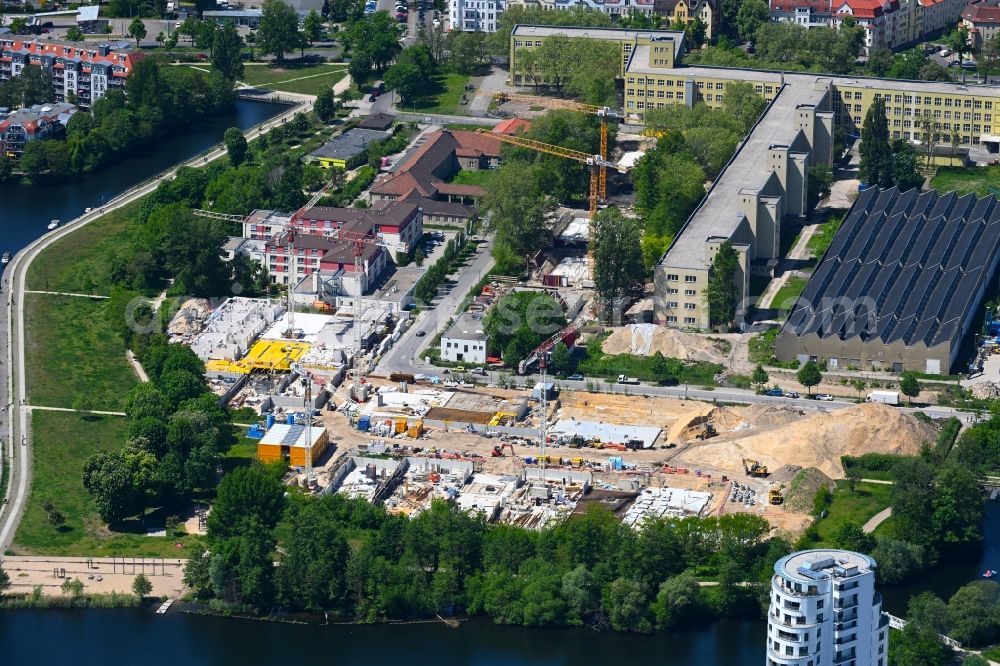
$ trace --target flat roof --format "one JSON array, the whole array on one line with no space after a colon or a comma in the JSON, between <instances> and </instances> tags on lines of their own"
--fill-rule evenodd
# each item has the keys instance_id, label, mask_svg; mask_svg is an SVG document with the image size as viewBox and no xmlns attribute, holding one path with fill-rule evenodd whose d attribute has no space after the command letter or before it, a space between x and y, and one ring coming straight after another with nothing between
<instances>
[{"instance_id":1,"label":"flat roof","mask_svg":"<svg viewBox=\"0 0 1000 666\"><path fill-rule=\"evenodd\" d=\"M680 31L644 29L628 29L596 27L548 26L517 24L512 31L512 36L528 37L546 37L554 35L563 35L602 40L634 40L640 37L645 37L656 40L671 40L675 46L675 54L679 55L683 52L685 32Z\"/></svg>"},{"instance_id":2,"label":"flat roof","mask_svg":"<svg viewBox=\"0 0 1000 666\"><path fill-rule=\"evenodd\" d=\"M838 577L846 577L866 574L875 570L877 566L875 560L868 556L852 551L833 549L813 549L793 553L778 560L774 566L775 573L788 580L807 583ZM853 573L847 573L853 568L858 569Z\"/></svg>"},{"instance_id":3,"label":"flat roof","mask_svg":"<svg viewBox=\"0 0 1000 666\"><path fill-rule=\"evenodd\" d=\"M963 333L963 322L974 310L986 283L991 280L995 260L1000 247L1000 207L996 197L912 191L901 192L895 187L885 190L870 187L859 195L782 329L782 334L847 340L860 337L861 341L888 344L899 341L908 346L924 343L927 347L958 341Z\"/></svg>"},{"instance_id":4,"label":"flat roof","mask_svg":"<svg viewBox=\"0 0 1000 666\"><path fill-rule=\"evenodd\" d=\"M306 426L302 424L277 423L268 430L260 441L261 445L278 445L302 448L306 448ZM313 425L310 429L311 448L317 444L325 432L325 428L321 425Z\"/></svg>"},{"instance_id":5,"label":"flat roof","mask_svg":"<svg viewBox=\"0 0 1000 666\"><path fill-rule=\"evenodd\" d=\"M801 77L794 82L786 82L716 180L706 196L688 219L671 244L660 263L671 268L690 269L709 269L710 263L705 251L705 240L715 237L730 239L744 218L738 207L738 195L742 190L760 191L774 175L764 159L771 146L792 146L801 133L794 121L796 111L803 106L819 106L829 94L823 77Z\"/></svg>"},{"instance_id":6,"label":"flat roof","mask_svg":"<svg viewBox=\"0 0 1000 666\"><path fill-rule=\"evenodd\" d=\"M486 340L486 335L483 330L483 318L469 313L463 313L449 328L442 337L451 339L474 340Z\"/></svg>"},{"instance_id":7,"label":"flat roof","mask_svg":"<svg viewBox=\"0 0 1000 666\"><path fill-rule=\"evenodd\" d=\"M335 137L319 148L311 152L309 156L320 158L339 159L349 159L366 150L371 143L385 139L390 135L388 132L358 128L354 128Z\"/></svg>"},{"instance_id":8,"label":"flat roof","mask_svg":"<svg viewBox=\"0 0 1000 666\"><path fill-rule=\"evenodd\" d=\"M646 426L625 425L568 419L561 419L550 430L551 435L579 436L586 440L596 439L603 442L620 443L626 443L630 440L638 440L642 441L643 448L650 448L659 436L662 428Z\"/></svg>"}]
</instances>

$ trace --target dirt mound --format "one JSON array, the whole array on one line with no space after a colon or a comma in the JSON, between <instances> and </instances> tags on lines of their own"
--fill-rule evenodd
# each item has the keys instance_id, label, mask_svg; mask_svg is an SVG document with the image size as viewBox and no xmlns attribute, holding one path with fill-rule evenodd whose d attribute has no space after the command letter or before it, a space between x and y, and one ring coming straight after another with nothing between
<instances>
[{"instance_id":1,"label":"dirt mound","mask_svg":"<svg viewBox=\"0 0 1000 666\"><path fill-rule=\"evenodd\" d=\"M800 420L804 414L803 410L767 404L756 404L738 409L738 411L743 420L754 427L762 427L777 426Z\"/></svg>"},{"instance_id":2,"label":"dirt mound","mask_svg":"<svg viewBox=\"0 0 1000 666\"><path fill-rule=\"evenodd\" d=\"M629 354L643 356L651 356L658 352L667 357L691 361L705 361L713 363L724 363L728 356L720 349L717 343L703 336L652 324L634 324L617 329L603 342L602 349L606 354Z\"/></svg>"},{"instance_id":3,"label":"dirt mound","mask_svg":"<svg viewBox=\"0 0 1000 666\"><path fill-rule=\"evenodd\" d=\"M792 511L811 512L815 495L821 486L826 485L832 487L833 483L831 479L813 466L805 469L801 469L789 483L787 489L784 494L785 498L784 503L786 508Z\"/></svg>"},{"instance_id":4,"label":"dirt mound","mask_svg":"<svg viewBox=\"0 0 1000 666\"><path fill-rule=\"evenodd\" d=\"M738 474L742 472L742 458L753 458L773 469L788 465L815 467L832 479L843 478L844 474L839 458L844 455L860 455L870 452L901 454L917 454L922 442L933 442L937 436L934 428L891 407L877 404L863 404L852 407L797 419L780 425L737 429L693 446L678 457L690 466L707 465ZM795 410L784 410L794 418ZM772 414L769 418L780 418L781 414Z\"/></svg>"}]
</instances>

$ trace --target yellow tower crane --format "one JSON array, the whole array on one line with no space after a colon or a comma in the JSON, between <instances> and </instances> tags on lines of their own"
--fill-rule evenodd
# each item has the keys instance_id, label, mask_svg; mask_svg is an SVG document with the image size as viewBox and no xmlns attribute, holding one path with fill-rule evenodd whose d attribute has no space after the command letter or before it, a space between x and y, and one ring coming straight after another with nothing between
<instances>
[{"instance_id":1,"label":"yellow tower crane","mask_svg":"<svg viewBox=\"0 0 1000 666\"><path fill-rule=\"evenodd\" d=\"M589 206L591 220L597 215L599 190L601 180L600 171L610 167L624 173L626 169L618 166L599 155L591 155L584 152L538 141L517 135L511 135L497 134L487 129L480 129L476 132L489 135L502 142L548 154L554 155L582 163L590 167L590 175Z\"/></svg>"},{"instance_id":2,"label":"yellow tower crane","mask_svg":"<svg viewBox=\"0 0 1000 666\"><path fill-rule=\"evenodd\" d=\"M499 104L510 102L526 104L551 109L563 109L581 112L598 116L600 120L600 157L606 161L609 159L609 143L608 120L623 121L625 115L606 106L592 105L570 100L496 91L495 96ZM602 166L599 170L598 177L598 188L599 196L602 200L606 198L606 167Z\"/></svg>"}]
</instances>

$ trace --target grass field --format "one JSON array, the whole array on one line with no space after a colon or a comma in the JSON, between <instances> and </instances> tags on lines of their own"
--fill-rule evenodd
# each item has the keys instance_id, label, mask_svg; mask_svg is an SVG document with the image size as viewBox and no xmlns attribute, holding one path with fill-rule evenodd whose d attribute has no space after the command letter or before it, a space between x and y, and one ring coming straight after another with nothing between
<instances>
[{"instance_id":1,"label":"grass field","mask_svg":"<svg viewBox=\"0 0 1000 666\"><path fill-rule=\"evenodd\" d=\"M400 106L400 110L414 110L418 112L447 115L465 115L466 105L458 104L464 92L464 87L468 80L467 76L450 72L436 75L434 85L428 89L427 93L413 102ZM467 95L470 102L474 93L470 92Z\"/></svg>"},{"instance_id":2,"label":"grass field","mask_svg":"<svg viewBox=\"0 0 1000 666\"><path fill-rule=\"evenodd\" d=\"M818 260L826 251L829 247L836 233L839 230L847 211L836 211L829 214L826 220L814 234L809 239L807 243L807 247L811 252L812 256Z\"/></svg>"},{"instance_id":3,"label":"grass field","mask_svg":"<svg viewBox=\"0 0 1000 666\"><path fill-rule=\"evenodd\" d=\"M27 288L33 290L45 290L106 295L110 293L110 289L105 258L110 249L122 245L124 240L130 237L133 231L130 227L141 206L141 199L108 214L52 244L41 259L32 262L28 273ZM45 261L45 256L54 259Z\"/></svg>"},{"instance_id":4,"label":"grass field","mask_svg":"<svg viewBox=\"0 0 1000 666\"><path fill-rule=\"evenodd\" d=\"M941 167L931 182L931 187L941 193L955 191L962 195L973 191L980 196L987 195L989 186L1000 189L1000 166L963 168L953 167Z\"/></svg>"},{"instance_id":5,"label":"grass field","mask_svg":"<svg viewBox=\"0 0 1000 666\"><path fill-rule=\"evenodd\" d=\"M455 176L451 182L456 184L471 185L479 186L484 188L488 188L494 176L493 170L461 170Z\"/></svg>"},{"instance_id":6,"label":"grass field","mask_svg":"<svg viewBox=\"0 0 1000 666\"><path fill-rule=\"evenodd\" d=\"M846 481L839 480L826 517L818 522L817 526L821 539L821 544L832 545L839 530L844 523L849 521L862 525L879 512L889 506L889 498L892 486L884 484L858 483L854 492L851 492Z\"/></svg>"},{"instance_id":7,"label":"grass field","mask_svg":"<svg viewBox=\"0 0 1000 666\"><path fill-rule=\"evenodd\" d=\"M808 282L808 278L789 276L784 285L776 294L771 303L772 307L781 308L786 310L790 309L794 302L801 294Z\"/></svg>"},{"instance_id":8,"label":"grass field","mask_svg":"<svg viewBox=\"0 0 1000 666\"><path fill-rule=\"evenodd\" d=\"M32 417L33 479L29 501L15 537L14 550L17 554L30 554L106 556L122 555L139 556L187 557L193 544L200 542L200 537L190 536L175 538L147 537L143 526L138 523L128 526L131 531L110 533L100 519L93 502L82 483L82 472L85 461L96 451L113 449L123 445L127 432L127 421L119 417L91 417L86 419L77 414L54 412L34 412ZM58 528L50 524L42 505L48 499L66 518L66 523ZM186 547L179 549L174 543L181 542Z\"/></svg>"},{"instance_id":9,"label":"grass field","mask_svg":"<svg viewBox=\"0 0 1000 666\"><path fill-rule=\"evenodd\" d=\"M29 402L34 405L71 408L77 396L84 393L91 398L93 409L119 411L123 409L125 397L138 380L127 360L125 346L117 332L111 330L104 313L106 302L78 297L32 294L26 296L26 334L27 342L26 359Z\"/></svg>"},{"instance_id":10,"label":"grass field","mask_svg":"<svg viewBox=\"0 0 1000 666\"><path fill-rule=\"evenodd\" d=\"M244 74L240 80L250 85L264 87L274 90L307 94L317 94L321 89L331 87L347 74L346 66L341 64L312 64L301 66L289 66L278 68L268 65L245 65Z\"/></svg>"}]
</instances>

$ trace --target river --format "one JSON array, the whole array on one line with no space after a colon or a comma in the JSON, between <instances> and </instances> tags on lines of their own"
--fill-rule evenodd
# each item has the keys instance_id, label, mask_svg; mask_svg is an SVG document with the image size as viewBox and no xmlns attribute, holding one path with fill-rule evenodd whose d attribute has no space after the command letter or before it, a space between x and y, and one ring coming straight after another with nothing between
<instances>
[{"instance_id":1,"label":"river","mask_svg":"<svg viewBox=\"0 0 1000 666\"><path fill-rule=\"evenodd\" d=\"M188 159L221 141L225 129L235 126L245 129L271 118L287 108L283 105L249 100L238 100L232 113L217 117L180 132L175 136L152 144L150 151L136 153L99 171L65 183L42 185L1 185L0 191L0 252L16 252L44 233L51 220L56 219L66 222L82 214L87 207L96 208L123 191L164 170Z\"/></svg>"}]
</instances>

